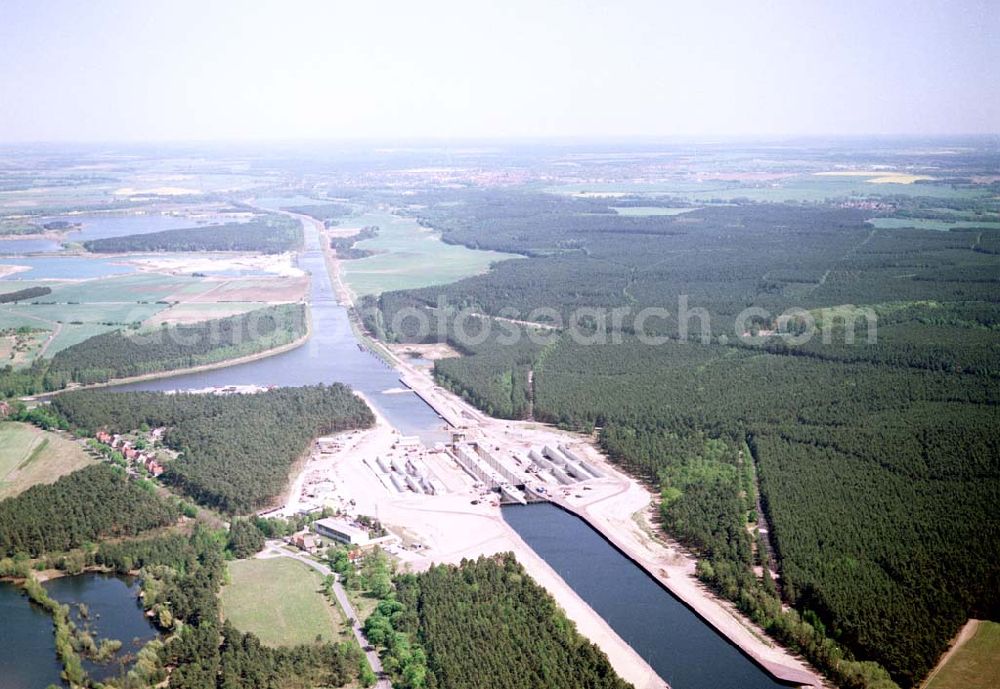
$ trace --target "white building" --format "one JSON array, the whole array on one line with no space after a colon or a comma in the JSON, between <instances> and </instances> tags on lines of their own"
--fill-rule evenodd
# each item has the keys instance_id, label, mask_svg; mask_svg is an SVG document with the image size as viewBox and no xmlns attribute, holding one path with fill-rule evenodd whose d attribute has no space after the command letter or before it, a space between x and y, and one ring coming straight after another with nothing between
<instances>
[{"instance_id":1,"label":"white building","mask_svg":"<svg viewBox=\"0 0 1000 689\"><path fill-rule=\"evenodd\" d=\"M363 546L368 544L371 540L366 529L356 527L341 520L330 518L323 518L314 522L313 527L317 534L326 537L343 544Z\"/></svg>"}]
</instances>

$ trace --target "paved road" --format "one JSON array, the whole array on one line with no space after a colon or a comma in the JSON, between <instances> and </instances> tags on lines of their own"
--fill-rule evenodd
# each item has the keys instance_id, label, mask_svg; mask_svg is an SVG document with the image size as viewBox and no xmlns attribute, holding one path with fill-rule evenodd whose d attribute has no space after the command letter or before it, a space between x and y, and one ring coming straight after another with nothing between
<instances>
[{"instance_id":1,"label":"paved road","mask_svg":"<svg viewBox=\"0 0 1000 689\"><path fill-rule=\"evenodd\" d=\"M297 560L321 573L325 576L330 575L334 576L333 592L338 602L345 613L353 622L352 626L355 638L363 649L368 647L368 643L357 615L347 596L339 577L328 566L301 553L291 552L285 548L283 541L267 541L265 550L260 555L285 557ZM378 680L375 685L376 689L391 689L391 684L382 667L380 658L376 650L366 651L367 659Z\"/></svg>"}]
</instances>

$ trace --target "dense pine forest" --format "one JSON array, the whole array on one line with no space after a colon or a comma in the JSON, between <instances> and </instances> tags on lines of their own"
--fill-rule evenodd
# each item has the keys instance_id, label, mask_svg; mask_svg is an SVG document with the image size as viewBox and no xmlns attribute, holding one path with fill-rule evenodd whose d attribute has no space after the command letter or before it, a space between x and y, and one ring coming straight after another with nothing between
<instances>
[{"instance_id":1,"label":"dense pine forest","mask_svg":"<svg viewBox=\"0 0 1000 689\"><path fill-rule=\"evenodd\" d=\"M374 417L367 405L342 384L292 388L279 388L256 394L215 395L205 394L170 394L154 392L114 392L99 390L72 391L54 397L51 410L69 426L90 434L100 429L123 433L142 427L168 427L163 442L181 455L169 464L162 479L203 504L231 513L247 513L263 508L285 487L292 464L304 453L316 436L373 425Z\"/></svg>"},{"instance_id":2,"label":"dense pine forest","mask_svg":"<svg viewBox=\"0 0 1000 689\"><path fill-rule=\"evenodd\" d=\"M776 637L801 652L843 687L887 686L883 670L850 660L877 661L903 686L923 678L965 618L1000 616L1000 521L994 508L1000 498L1000 421L997 392L1000 375L1000 262L991 250L998 231L983 227L943 231L875 228L866 222L872 212L830 204L740 204L693 209L673 216L620 216L602 200L527 193L478 191L430 194L411 199L422 223L442 231L444 241L523 254L530 259L501 262L492 272L440 288L385 293L362 304L364 322L377 336L403 341L434 341L437 335L388 326L408 306L445 322L446 341L466 356L435 362L437 379L493 415L540 420L598 433L605 451L626 469L660 487L665 527L702 556L699 574ZM771 564L753 531L758 486L779 562ZM491 335L471 345L455 326L463 308L465 331L491 326ZM554 329L533 332L492 317L538 322ZM773 565L781 580L754 576L753 565ZM667 309L645 319L636 317L645 306ZM816 337L798 338L813 323ZM795 608L783 613L779 596Z\"/></svg>"},{"instance_id":3,"label":"dense pine forest","mask_svg":"<svg viewBox=\"0 0 1000 689\"><path fill-rule=\"evenodd\" d=\"M114 331L94 336L60 351L50 359L38 359L27 369L14 369L8 366L0 370L0 397L34 394L62 389L71 383L90 384L116 379L209 364L253 354L290 343L304 336L309 328L304 304L286 304L259 309L243 314L191 324L170 326L144 331Z\"/></svg>"},{"instance_id":4,"label":"dense pine forest","mask_svg":"<svg viewBox=\"0 0 1000 689\"><path fill-rule=\"evenodd\" d=\"M403 688L452 689L509 689L545 687L549 689L624 689L630 686L616 675L603 652L579 634L548 593L530 578L510 553L476 560L463 560L460 566L438 565L423 573L399 575L395 581L395 593L385 597L364 625L370 642L384 649L386 668L398 675L392 685Z\"/></svg>"},{"instance_id":5,"label":"dense pine forest","mask_svg":"<svg viewBox=\"0 0 1000 689\"><path fill-rule=\"evenodd\" d=\"M284 215L272 214L243 223L228 223L220 225L170 230L149 233L97 239L84 242L83 246L88 251L96 253L197 251L230 251L278 253L295 249L302 244L302 230L299 222Z\"/></svg>"},{"instance_id":6,"label":"dense pine forest","mask_svg":"<svg viewBox=\"0 0 1000 689\"><path fill-rule=\"evenodd\" d=\"M0 556L10 556L20 553L33 557L52 551L65 551L104 539L131 536L173 523L179 516L176 506L159 498L136 482L130 480L121 472L107 465L95 465L63 477L54 483L34 486L17 496L0 502Z\"/></svg>"}]
</instances>

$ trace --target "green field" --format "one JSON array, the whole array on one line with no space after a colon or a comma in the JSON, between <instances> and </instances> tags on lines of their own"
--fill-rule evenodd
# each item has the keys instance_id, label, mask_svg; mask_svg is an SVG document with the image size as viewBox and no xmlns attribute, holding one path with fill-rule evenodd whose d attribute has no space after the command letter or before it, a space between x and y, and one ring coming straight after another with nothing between
<instances>
[{"instance_id":1,"label":"green field","mask_svg":"<svg viewBox=\"0 0 1000 689\"><path fill-rule=\"evenodd\" d=\"M115 302L99 303L19 304L6 306L4 310L16 315L21 314L52 322L71 322L124 324L143 321L165 308L165 304L146 303L140 304L133 301L122 301L127 297L123 295Z\"/></svg>"},{"instance_id":2,"label":"green field","mask_svg":"<svg viewBox=\"0 0 1000 689\"><path fill-rule=\"evenodd\" d=\"M851 197L888 196L894 195L934 197L948 199L969 199L986 197L990 193L984 189L958 188L943 184L927 184L871 183L861 177L841 177L804 174L766 182L744 182L724 180L699 181L684 179L656 182L583 183L547 187L544 191L562 194L583 194L674 196L692 201L728 201L740 198L763 202L804 201L812 202L823 201L829 198Z\"/></svg>"},{"instance_id":3,"label":"green field","mask_svg":"<svg viewBox=\"0 0 1000 689\"><path fill-rule=\"evenodd\" d=\"M657 216L673 216L697 210L697 208L677 208L650 206L622 207L617 207L613 206L611 207L618 215L638 217Z\"/></svg>"},{"instance_id":4,"label":"green field","mask_svg":"<svg viewBox=\"0 0 1000 689\"><path fill-rule=\"evenodd\" d=\"M375 294L390 290L407 289L450 283L468 276L486 272L492 263L518 257L514 255L491 251L480 251L441 242L437 233L420 226L415 220L384 213L370 213L345 220L343 226L375 226L380 228L378 236L357 243L356 247L377 252L374 256L342 262L344 276L351 289L358 295Z\"/></svg>"},{"instance_id":5,"label":"green field","mask_svg":"<svg viewBox=\"0 0 1000 689\"><path fill-rule=\"evenodd\" d=\"M972 228L1000 229L1000 221L981 221L965 220L949 221L919 218L875 218L869 221L874 227L882 229L909 228L924 229L946 231L953 229Z\"/></svg>"},{"instance_id":6,"label":"green field","mask_svg":"<svg viewBox=\"0 0 1000 689\"><path fill-rule=\"evenodd\" d=\"M27 424L3 421L0 425L0 499L15 495L38 483L51 483L61 476L83 467L92 462L80 446L55 434L43 431Z\"/></svg>"},{"instance_id":7,"label":"green field","mask_svg":"<svg viewBox=\"0 0 1000 689\"><path fill-rule=\"evenodd\" d=\"M960 646L936 672L926 684L924 689L993 689L1000 686L1000 623L988 621L979 621L973 636Z\"/></svg>"},{"instance_id":8,"label":"green field","mask_svg":"<svg viewBox=\"0 0 1000 689\"><path fill-rule=\"evenodd\" d=\"M53 292L36 300L43 303L10 303L0 305L0 330L29 326L42 331L58 331L44 352L47 357L96 335L137 323L158 327L162 322L174 319L188 323L246 312L263 306L259 301L244 301L249 291L256 290L261 301L283 301L287 295L280 290L280 281L266 283L279 285L279 289L273 292L263 289L261 280L252 278L210 279L149 273L140 273L87 280L69 283L58 281L0 281L0 294L36 286L50 286ZM27 365L38 352L37 348L15 366ZM211 292L211 301L188 302Z\"/></svg>"},{"instance_id":9,"label":"green field","mask_svg":"<svg viewBox=\"0 0 1000 689\"><path fill-rule=\"evenodd\" d=\"M47 330L35 327L28 333L20 333L10 329L0 329L0 366L11 365L14 369L29 365L39 353L51 334Z\"/></svg>"},{"instance_id":10,"label":"green field","mask_svg":"<svg viewBox=\"0 0 1000 689\"><path fill-rule=\"evenodd\" d=\"M206 291L217 284L209 283L200 278L147 273L137 273L89 280L81 282L52 284L53 292L44 301L66 302L71 301L84 303L124 301L155 301L163 299L170 295L192 291L196 293Z\"/></svg>"},{"instance_id":11,"label":"green field","mask_svg":"<svg viewBox=\"0 0 1000 689\"><path fill-rule=\"evenodd\" d=\"M235 560L229 564L230 583L222 589L222 608L224 617L242 631L254 633L265 643L272 646L290 645L313 642L317 636L329 641L337 641L341 639L343 619L338 609L328 603L321 592L322 576L304 564L287 558Z\"/></svg>"},{"instance_id":12,"label":"green field","mask_svg":"<svg viewBox=\"0 0 1000 689\"><path fill-rule=\"evenodd\" d=\"M29 303L0 305L0 329L28 326L38 329L58 332L44 353L50 357L59 351L95 335L119 328L123 324L145 321L167 308L166 304L154 303L169 295L188 292L198 293L215 287L219 283L207 283L201 279L151 274L138 274L125 276L102 278L70 283L54 281L23 282L0 282L0 293L35 286L51 286L53 291L38 301L59 303Z\"/></svg>"},{"instance_id":13,"label":"green field","mask_svg":"<svg viewBox=\"0 0 1000 689\"><path fill-rule=\"evenodd\" d=\"M54 338L45 353L46 357L51 357L60 351L95 336L118 328L118 326L109 325L98 323L83 323L79 324L64 324Z\"/></svg>"},{"instance_id":14,"label":"green field","mask_svg":"<svg viewBox=\"0 0 1000 689\"><path fill-rule=\"evenodd\" d=\"M162 304L113 303L99 304L19 304L0 307L0 330L28 326L41 330L58 331L45 352L45 357L51 357L59 351L96 335L119 328L126 324L145 321L167 307Z\"/></svg>"}]
</instances>

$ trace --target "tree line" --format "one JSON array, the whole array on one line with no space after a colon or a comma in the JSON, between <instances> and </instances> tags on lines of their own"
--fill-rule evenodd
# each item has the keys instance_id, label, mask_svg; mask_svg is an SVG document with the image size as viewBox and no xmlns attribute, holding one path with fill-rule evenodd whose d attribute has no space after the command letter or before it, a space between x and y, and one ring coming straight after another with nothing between
<instances>
[{"instance_id":1,"label":"tree line","mask_svg":"<svg viewBox=\"0 0 1000 689\"><path fill-rule=\"evenodd\" d=\"M351 215L354 209L349 205L340 203L318 203L286 207L283 207L283 210L294 213L309 216L324 223L328 227L337 224L339 218Z\"/></svg>"},{"instance_id":2,"label":"tree line","mask_svg":"<svg viewBox=\"0 0 1000 689\"><path fill-rule=\"evenodd\" d=\"M301 246L303 239L301 225L297 220L278 214L271 214L242 223L228 223L219 225L179 229L89 240L82 244L86 250L95 253L197 251L228 251L259 252L271 254L289 251Z\"/></svg>"},{"instance_id":3,"label":"tree line","mask_svg":"<svg viewBox=\"0 0 1000 689\"><path fill-rule=\"evenodd\" d=\"M283 345L304 336L308 328L305 306L301 304L284 304L254 310L243 314L191 324L174 325L147 332L133 333L117 331L97 335L60 351L53 357L46 373L48 380L44 386L55 390L59 384L70 381L85 384L104 382L113 379L207 364L248 355Z\"/></svg>"},{"instance_id":4,"label":"tree line","mask_svg":"<svg viewBox=\"0 0 1000 689\"><path fill-rule=\"evenodd\" d=\"M45 286L37 286L0 294L0 303L14 303L43 296L52 293L52 288Z\"/></svg>"},{"instance_id":5,"label":"tree line","mask_svg":"<svg viewBox=\"0 0 1000 689\"><path fill-rule=\"evenodd\" d=\"M249 355L284 345L304 336L309 328L304 304L285 304L262 308L242 314L190 324L167 326L142 332L113 331L97 335L59 351L50 359L36 359L29 368L15 369L9 365L0 370L0 397L35 394L62 389L72 383L88 384L105 382L114 379L204 365Z\"/></svg>"}]
</instances>

